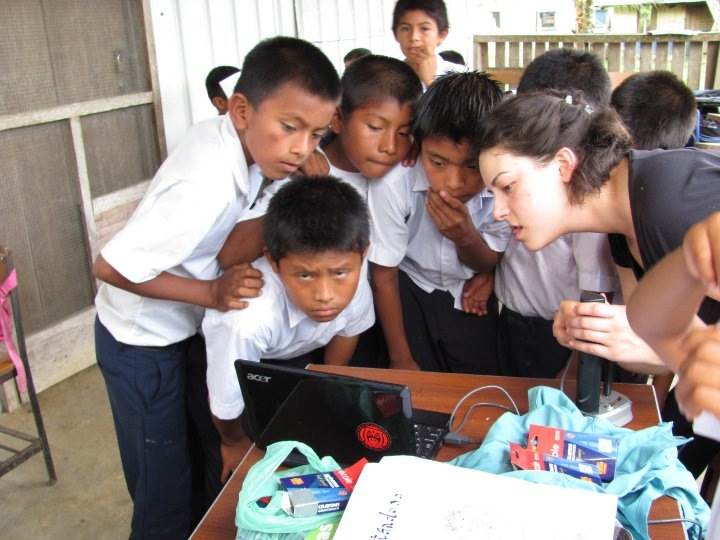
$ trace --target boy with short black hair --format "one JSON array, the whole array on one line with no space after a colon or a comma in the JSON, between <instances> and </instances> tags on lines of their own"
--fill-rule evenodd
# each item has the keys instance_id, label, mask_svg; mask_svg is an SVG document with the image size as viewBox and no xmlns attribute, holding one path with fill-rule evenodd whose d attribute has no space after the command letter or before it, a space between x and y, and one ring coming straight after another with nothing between
<instances>
[{"instance_id":1,"label":"boy with short black hair","mask_svg":"<svg viewBox=\"0 0 720 540\"><path fill-rule=\"evenodd\" d=\"M469 72L448 74L438 79L421 98L416 109L412 132L421 152L413 168L396 167L379 182L372 183L369 192L369 206L372 219L372 242L368 258L372 263L372 282L377 312L388 345L391 367L435 371L497 373L495 311L481 317L460 311L463 283L476 272L491 272L509 238L509 229L492 218L493 199L484 191L473 146L481 128L482 116L502 101L502 89L485 74Z\"/></svg>"},{"instance_id":2,"label":"boy with short black hair","mask_svg":"<svg viewBox=\"0 0 720 540\"><path fill-rule=\"evenodd\" d=\"M227 96L220 83L240 70L233 66L218 66L210 70L205 81L206 90L210 101L220 115L227 113L228 100Z\"/></svg>"},{"instance_id":3,"label":"boy with short black hair","mask_svg":"<svg viewBox=\"0 0 720 540\"><path fill-rule=\"evenodd\" d=\"M567 48L549 50L537 57L525 68L517 89L518 94L539 90L552 89L563 91L570 89L582 91L585 99L588 103L597 107L609 105L611 86L609 76L599 57L591 52Z\"/></svg>"},{"instance_id":4,"label":"boy with short black hair","mask_svg":"<svg viewBox=\"0 0 720 540\"><path fill-rule=\"evenodd\" d=\"M437 77L449 72L460 71L461 67L442 58L436 51L448 35L449 27L447 12L444 0L398 0L394 8L392 24L393 35L400 46L406 62L410 65L417 74L424 86L428 87Z\"/></svg>"},{"instance_id":5,"label":"boy with short black hair","mask_svg":"<svg viewBox=\"0 0 720 540\"><path fill-rule=\"evenodd\" d=\"M439 55L445 60L452 63L457 64L461 66L467 66L464 57L458 52L454 50L445 50L439 52Z\"/></svg>"},{"instance_id":6,"label":"boy with short black hair","mask_svg":"<svg viewBox=\"0 0 720 540\"><path fill-rule=\"evenodd\" d=\"M356 61L346 69L341 80L342 94L341 103L331 123L331 128L336 136L322 149L330 163L330 174L352 184L366 200L369 181L382 178L393 167L405 158L411 145L411 124L415 105L422 92L421 83L412 69L401 60L379 55L370 55Z\"/></svg>"},{"instance_id":7,"label":"boy with short black hair","mask_svg":"<svg viewBox=\"0 0 720 540\"><path fill-rule=\"evenodd\" d=\"M652 71L635 74L624 80L612 93L611 104L623 120L633 139L633 147L637 149L663 149L680 148L686 145L695 127L697 111L696 100L691 90L674 74L668 71Z\"/></svg>"},{"instance_id":8,"label":"boy with short black hair","mask_svg":"<svg viewBox=\"0 0 720 540\"><path fill-rule=\"evenodd\" d=\"M127 485L134 504L131 538L187 538L193 525L190 504L193 472L189 460L188 414L210 420L204 395L186 409L187 389L205 388L203 382L188 379L191 347L205 351L197 332L206 306L222 310L244 308L248 297L257 295L262 284L261 273L248 265L236 265L220 275L216 256L229 232L257 195L262 177L248 175L248 166L256 163L266 178L280 179L295 171L312 151L326 129L339 99L339 80L331 63L316 46L298 39L281 37L262 41L247 56L227 113L195 125L161 166L139 206L126 225L103 249L94 266L95 276L104 281L97 294L96 355L107 386Z\"/></svg>"},{"instance_id":9,"label":"boy with short black hair","mask_svg":"<svg viewBox=\"0 0 720 540\"><path fill-rule=\"evenodd\" d=\"M241 391L234 371L234 360L241 359L253 361L270 360L304 367L306 354L325 346L324 363L346 365L354 351L358 336L374 323L372 295L366 276L365 255L369 241L368 213L364 201L354 188L334 177L304 177L287 182L272 198L264 221L265 257L255 261L254 266L262 271L265 281L261 296L251 299L246 310L226 312L208 309L202 326L207 345L209 401L222 439L224 457L231 455L233 447L245 448L247 444L239 419L244 407ZM224 458L224 476L238 463Z\"/></svg>"},{"instance_id":10,"label":"boy with short black hair","mask_svg":"<svg viewBox=\"0 0 720 540\"><path fill-rule=\"evenodd\" d=\"M355 48L347 52L343 58L344 66L346 68L355 61L365 56L371 55L372 53L369 49L361 47Z\"/></svg>"}]
</instances>

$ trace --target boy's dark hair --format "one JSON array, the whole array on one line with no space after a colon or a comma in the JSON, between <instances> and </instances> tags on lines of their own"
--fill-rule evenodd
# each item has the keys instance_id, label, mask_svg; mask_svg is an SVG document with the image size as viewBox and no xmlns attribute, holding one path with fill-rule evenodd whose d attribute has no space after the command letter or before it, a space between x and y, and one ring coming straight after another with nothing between
<instances>
[{"instance_id":1,"label":"boy's dark hair","mask_svg":"<svg viewBox=\"0 0 720 540\"><path fill-rule=\"evenodd\" d=\"M303 177L294 179L281 188L271 199L264 221L264 242L271 256L276 262L294 252L314 253L328 251L350 251L363 253L369 244L369 224L368 211L365 203L355 188L330 175L323 177Z\"/></svg>"},{"instance_id":2,"label":"boy's dark hair","mask_svg":"<svg viewBox=\"0 0 720 540\"><path fill-rule=\"evenodd\" d=\"M231 66L217 66L209 71L205 81L206 91L207 89L208 98L211 100L216 97L227 99L225 93L220 85L220 82L231 75L240 71L237 67Z\"/></svg>"},{"instance_id":3,"label":"boy's dark hair","mask_svg":"<svg viewBox=\"0 0 720 540\"><path fill-rule=\"evenodd\" d=\"M566 147L574 151L578 159L578 163L573 173L569 187L571 201L578 203L588 194L599 191L608 178L611 169L617 165L627 153L631 145L631 138L616 112L610 106L593 112L580 94L552 91L546 91L518 95L503 103L483 120L483 133L476 148L481 152L496 147L501 147L514 155L531 158L541 163L548 163L560 149Z\"/></svg>"},{"instance_id":4,"label":"boy's dark hair","mask_svg":"<svg viewBox=\"0 0 720 540\"><path fill-rule=\"evenodd\" d=\"M261 41L246 56L243 65L241 75L233 91L244 94L252 106L256 107L283 84L291 82L313 95L325 99L335 101L340 97L340 86L338 74L332 64L323 52L313 44L300 39L288 37L276 37Z\"/></svg>"},{"instance_id":5,"label":"boy's dark hair","mask_svg":"<svg viewBox=\"0 0 720 540\"><path fill-rule=\"evenodd\" d=\"M365 56L371 55L373 53L369 49L365 48L354 48L347 53L343 58L343 62L346 63L350 61L355 61Z\"/></svg>"},{"instance_id":6,"label":"boy's dark hair","mask_svg":"<svg viewBox=\"0 0 720 540\"><path fill-rule=\"evenodd\" d=\"M696 121L696 102L693 92L670 71L653 71L632 75L616 88L612 94L611 103L622 119L633 138L633 146L639 149L680 148L685 146L694 128Z\"/></svg>"},{"instance_id":7,"label":"boy's dark hair","mask_svg":"<svg viewBox=\"0 0 720 540\"><path fill-rule=\"evenodd\" d=\"M424 12L434 20L440 33L450 30L449 28L446 5L443 0L398 0L395 5L393 13L392 28L394 34L400 22L400 18L408 11L412 11L419 10Z\"/></svg>"},{"instance_id":8,"label":"boy's dark hair","mask_svg":"<svg viewBox=\"0 0 720 540\"><path fill-rule=\"evenodd\" d=\"M401 105L408 103L414 104L422 94L422 85L415 71L406 63L398 59L377 55L368 55L357 60L347 67L341 80L342 93L341 110L345 119L356 109L372 102L381 102L388 99L394 99Z\"/></svg>"},{"instance_id":9,"label":"boy's dark hair","mask_svg":"<svg viewBox=\"0 0 720 540\"><path fill-rule=\"evenodd\" d=\"M450 73L436 79L418 101L412 127L412 131L416 144L421 145L423 139L432 136L448 137L457 143L466 140L474 145L481 133L482 118L503 100L503 92L499 85L486 74L475 71Z\"/></svg>"},{"instance_id":10,"label":"boy's dark hair","mask_svg":"<svg viewBox=\"0 0 720 540\"><path fill-rule=\"evenodd\" d=\"M440 51L439 54L443 59L449 62L464 66L466 65L464 58L459 52L452 50L446 50L444 51Z\"/></svg>"},{"instance_id":11,"label":"boy's dark hair","mask_svg":"<svg viewBox=\"0 0 720 540\"><path fill-rule=\"evenodd\" d=\"M594 107L604 107L610 104L611 86L609 76L600 59L594 53L566 48L549 50L535 59L525 68L516 92L520 94L536 90L553 89L561 91L576 90L582 91L587 101Z\"/></svg>"}]
</instances>

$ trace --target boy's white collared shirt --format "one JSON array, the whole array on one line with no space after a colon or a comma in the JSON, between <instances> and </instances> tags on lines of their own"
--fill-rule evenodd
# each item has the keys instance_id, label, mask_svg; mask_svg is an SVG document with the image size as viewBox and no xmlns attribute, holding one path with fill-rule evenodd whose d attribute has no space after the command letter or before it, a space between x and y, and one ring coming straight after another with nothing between
<instances>
[{"instance_id":1,"label":"boy's white collared shirt","mask_svg":"<svg viewBox=\"0 0 720 540\"><path fill-rule=\"evenodd\" d=\"M564 235L537 251L530 251L519 241L511 239L495 273L495 291L498 298L506 307L525 316L535 316L551 320L563 300L579 300L582 290L608 292L614 292L620 289L606 234L584 232Z\"/></svg>"},{"instance_id":2,"label":"boy's white collared shirt","mask_svg":"<svg viewBox=\"0 0 720 540\"><path fill-rule=\"evenodd\" d=\"M336 335L349 337L358 335L372 326L375 320L372 295L367 277L367 262L363 261L363 267L356 291L350 303L335 319L322 323L313 320L290 301L282 283L265 258L259 258L252 265L263 272L264 285L260 296L249 300L247 309L224 312L207 309L202 325L207 351L207 380L211 412L220 419L235 419L241 414L244 404L234 366L234 360L289 359L302 355L325 345Z\"/></svg>"},{"instance_id":3,"label":"boy's white collared shirt","mask_svg":"<svg viewBox=\"0 0 720 540\"><path fill-rule=\"evenodd\" d=\"M202 122L192 127L180 144L160 167L140 204L124 228L115 235L101 251L103 258L126 278L135 283L147 281L166 271L179 276L207 280L216 278L219 273L217 254L244 209L252 203L260 186L259 182L250 179L241 143L229 115L222 115ZM202 320L204 308L183 303L140 296L103 283L95 299L100 320L117 340L127 344L143 346L163 346L178 342L196 333Z\"/></svg>"},{"instance_id":4,"label":"boy's white collared shirt","mask_svg":"<svg viewBox=\"0 0 720 540\"><path fill-rule=\"evenodd\" d=\"M461 309L462 289L465 281L473 276L475 272L459 260L454 242L442 235L429 215L425 205L429 183L419 160L414 167L408 168L398 165L383 178L370 184L368 202L371 218L371 241L368 257L369 262L388 267L398 267L409 275L415 284L428 293L438 289L450 292L455 300L454 308ZM484 190L466 203L471 219L492 251L503 252L511 236L509 226L492 218L493 198L489 191Z\"/></svg>"}]
</instances>

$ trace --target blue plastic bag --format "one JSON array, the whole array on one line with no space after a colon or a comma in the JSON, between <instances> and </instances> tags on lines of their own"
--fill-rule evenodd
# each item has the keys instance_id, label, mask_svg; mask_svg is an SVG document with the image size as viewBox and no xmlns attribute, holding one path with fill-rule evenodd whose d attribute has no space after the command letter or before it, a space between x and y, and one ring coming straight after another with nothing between
<instances>
[{"instance_id":1,"label":"blue plastic bag","mask_svg":"<svg viewBox=\"0 0 720 540\"><path fill-rule=\"evenodd\" d=\"M324 524L338 520L339 512L328 513L310 517L300 518L290 516L281 508L282 490L277 478L287 476L337 470L341 468L334 459L328 456L321 458L306 444L296 441L280 441L267 447L264 457L248 471L239 495L235 521L238 529L268 533L297 533L309 532ZM308 459L308 465L293 468L278 472L277 470L288 456L295 448ZM271 496L270 502L264 508L257 504L258 498Z\"/></svg>"}]
</instances>

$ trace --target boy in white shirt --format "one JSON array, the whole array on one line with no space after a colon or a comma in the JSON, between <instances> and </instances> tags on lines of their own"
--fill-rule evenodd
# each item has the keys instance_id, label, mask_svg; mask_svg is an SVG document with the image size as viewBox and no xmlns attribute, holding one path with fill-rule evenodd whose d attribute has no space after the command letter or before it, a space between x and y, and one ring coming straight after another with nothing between
<instances>
[{"instance_id":1,"label":"boy in white shirt","mask_svg":"<svg viewBox=\"0 0 720 540\"><path fill-rule=\"evenodd\" d=\"M481 117L502 101L502 92L496 83L483 74L468 72L445 75L436 81L421 98L417 106L412 131L421 152L413 168L396 167L379 182L371 183L368 203L372 219L372 241L369 256L376 308L387 342L391 368L498 374L496 348L496 309L490 308L487 315L479 316L461 311L463 284L476 273L492 271L511 234L509 228L492 217L493 197L484 189L473 145L481 128Z\"/></svg>"},{"instance_id":2,"label":"boy in white shirt","mask_svg":"<svg viewBox=\"0 0 720 540\"><path fill-rule=\"evenodd\" d=\"M235 309L246 307L246 297L256 296L262 284L261 272L247 264L235 266L220 276L216 256L232 227L258 194L260 176L248 177L248 166L256 163L266 178L281 179L294 171L314 149L326 129L339 98L339 79L331 63L317 47L295 38L275 38L261 42L247 55L227 113L194 126L159 169L142 202L125 227L104 248L94 265L95 276L104 281L97 295L96 348L97 359L107 385L127 485L134 504L131 538L187 538L193 527L191 501L194 474L190 461L189 415L209 417L206 401L186 406L186 387L195 388L203 383L187 379L188 350L195 347L204 308Z\"/></svg>"},{"instance_id":3,"label":"boy in white shirt","mask_svg":"<svg viewBox=\"0 0 720 540\"><path fill-rule=\"evenodd\" d=\"M394 8L392 26L394 36L405 56L405 60L417 74L425 88L429 87L436 78L450 72L464 71L465 67L444 60L436 51L448 35L449 27L446 7L443 0L398 0Z\"/></svg>"},{"instance_id":4,"label":"boy in white shirt","mask_svg":"<svg viewBox=\"0 0 720 540\"><path fill-rule=\"evenodd\" d=\"M369 183L380 179L407 155L411 145L410 129L415 105L422 92L422 86L416 74L406 63L394 58L377 55L368 55L353 62L345 71L341 79L342 96L341 103L332 119L331 126L334 136L322 149L329 166L329 174L353 186L366 201ZM384 340L378 324L361 335L352 364L370 367L383 367L387 364ZM260 226L261 220L242 223L228 239L220 255L221 262L233 263L256 258L247 256L248 242L236 240L245 236L237 233L241 226L245 231ZM253 212L263 214L267 207L256 203ZM263 202L271 198L272 194L263 197ZM255 246L258 256L262 247Z\"/></svg>"},{"instance_id":5,"label":"boy in white shirt","mask_svg":"<svg viewBox=\"0 0 720 540\"><path fill-rule=\"evenodd\" d=\"M208 310L202 325L206 339L208 364L207 377L210 407L222 439L223 475L229 474L239 461L232 451L234 447L245 448L248 444L239 419L244 405L233 362L238 359L254 361L269 360L304 366L307 362L305 355L324 346L324 363L346 365L354 352L358 335L374 324L374 315L371 290L366 275L364 259L369 239L369 225L366 205L355 189L333 177L308 177L293 180L281 188L271 200L263 224L266 249L265 257L255 261L254 266L262 270L265 282L261 296L251 299L246 309L227 312Z\"/></svg>"},{"instance_id":6,"label":"boy in white shirt","mask_svg":"<svg viewBox=\"0 0 720 540\"><path fill-rule=\"evenodd\" d=\"M367 199L368 183L383 177L408 154L411 144L411 124L415 105L422 92L422 87L416 74L405 62L385 56L370 55L355 61L346 69L341 79L342 94L341 103L331 123L331 128L336 136L322 149L330 163L330 175L335 176L351 184Z\"/></svg>"}]
</instances>

